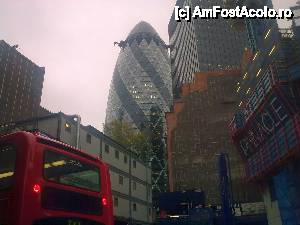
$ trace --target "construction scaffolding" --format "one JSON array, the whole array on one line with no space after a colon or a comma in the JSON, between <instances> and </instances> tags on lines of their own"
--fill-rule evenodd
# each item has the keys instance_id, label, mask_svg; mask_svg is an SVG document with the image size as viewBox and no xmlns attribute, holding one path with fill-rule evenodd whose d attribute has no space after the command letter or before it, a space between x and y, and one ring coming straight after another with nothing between
<instances>
[{"instance_id":1,"label":"construction scaffolding","mask_svg":"<svg viewBox=\"0 0 300 225\"><path fill-rule=\"evenodd\" d=\"M149 123L150 137L151 151L149 155L149 162L151 166L152 172L152 184L153 202L156 207L158 199L160 194L168 191L167 159L166 146L166 125L164 113L162 111L158 106L151 108L150 112Z\"/></svg>"},{"instance_id":2,"label":"construction scaffolding","mask_svg":"<svg viewBox=\"0 0 300 225\"><path fill-rule=\"evenodd\" d=\"M273 171L284 164L289 159L300 152L300 122L299 118L300 112L300 52L299 43L296 42L290 29L283 29L279 30L280 38L277 49L278 54L270 65L261 72L261 76L255 78L257 81L250 95L244 95L241 100L242 104L240 110L235 116L230 126L232 136L236 145L246 162L247 171L249 179L261 179L269 175ZM280 107L280 113L275 111Z\"/></svg>"}]
</instances>

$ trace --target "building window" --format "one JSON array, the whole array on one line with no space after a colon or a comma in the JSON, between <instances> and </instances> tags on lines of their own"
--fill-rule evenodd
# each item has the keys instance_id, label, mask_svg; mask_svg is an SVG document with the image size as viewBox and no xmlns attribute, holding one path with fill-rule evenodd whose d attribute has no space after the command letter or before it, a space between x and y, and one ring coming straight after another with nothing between
<instances>
[{"instance_id":1,"label":"building window","mask_svg":"<svg viewBox=\"0 0 300 225\"><path fill-rule=\"evenodd\" d=\"M136 168L136 162L137 161L133 160L133 168Z\"/></svg>"},{"instance_id":2,"label":"building window","mask_svg":"<svg viewBox=\"0 0 300 225\"><path fill-rule=\"evenodd\" d=\"M136 182L133 182L133 190L136 190L137 189L137 185Z\"/></svg>"},{"instance_id":3,"label":"building window","mask_svg":"<svg viewBox=\"0 0 300 225\"><path fill-rule=\"evenodd\" d=\"M152 214L152 210L153 209L149 208L149 213L150 217Z\"/></svg>"},{"instance_id":4,"label":"building window","mask_svg":"<svg viewBox=\"0 0 300 225\"><path fill-rule=\"evenodd\" d=\"M119 184L123 185L123 176L119 175Z\"/></svg>"},{"instance_id":5,"label":"building window","mask_svg":"<svg viewBox=\"0 0 300 225\"><path fill-rule=\"evenodd\" d=\"M92 135L88 134L86 136L86 142L90 144L91 144L91 136Z\"/></svg>"},{"instance_id":6,"label":"building window","mask_svg":"<svg viewBox=\"0 0 300 225\"><path fill-rule=\"evenodd\" d=\"M118 159L119 159L119 151L115 150L115 158Z\"/></svg>"},{"instance_id":7,"label":"building window","mask_svg":"<svg viewBox=\"0 0 300 225\"><path fill-rule=\"evenodd\" d=\"M113 204L114 202L114 207L118 207L118 197L114 197Z\"/></svg>"},{"instance_id":8,"label":"building window","mask_svg":"<svg viewBox=\"0 0 300 225\"><path fill-rule=\"evenodd\" d=\"M124 155L124 163L127 164L127 157L128 156Z\"/></svg>"},{"instance_id":9,"label":"building window","mask_svg":"<svg viewBox=\"0 0 300 225\"><path fill-rule=\"evenodd\" d=\"M69 132L70 134L71 132L71 125L70 124L66 122L65 125L65 131Z\"/></svg>"},{"instance_id":10,"label":"building window","mask_svg":"<svg viewBox=\"0 0 300 225\"><path fill-rule=\"evenodd\" d=\"M133 211L137 211L137 204L135 203L133 203Z\"/></svg>"},{"instance_id":11,"label":"building window","mask_svg":"<svg viewBox=\"0 0 300 225\"><path fill-rule=\"evenodd\" d=\"M108 153L109 153L109 145L105 144L105 152Z\"/></svg>"}]
</instances>

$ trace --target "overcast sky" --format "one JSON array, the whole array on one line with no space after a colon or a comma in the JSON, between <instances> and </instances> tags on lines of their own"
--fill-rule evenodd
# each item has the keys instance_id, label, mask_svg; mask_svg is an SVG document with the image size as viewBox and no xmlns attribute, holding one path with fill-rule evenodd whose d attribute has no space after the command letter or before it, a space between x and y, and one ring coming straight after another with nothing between
<instances>
[{"instance_id":1,"label":"overcast sky","mask_svg":"<svg viewBox=\"0 0 300 225\"><path fill-rule=\"evenodd\" d=\"M102 124L105 119L105 112L110 83L119 51L117 47L112 46L114 41L124 40L133 27L142 20L150 23L167 43L168 41L167 26L176 0L171 0L0 0L0 38L12 45L18 44L20 52L37 64L46 68L42 100L41 105L53 112L61 111L68 114L80 114L85 125L90 124L102 130ZM274 0L275 8L285 8L295 5L297 0ZM281 26L286 26L286 23L279 22Z\"/></svg>"}]
</instances>

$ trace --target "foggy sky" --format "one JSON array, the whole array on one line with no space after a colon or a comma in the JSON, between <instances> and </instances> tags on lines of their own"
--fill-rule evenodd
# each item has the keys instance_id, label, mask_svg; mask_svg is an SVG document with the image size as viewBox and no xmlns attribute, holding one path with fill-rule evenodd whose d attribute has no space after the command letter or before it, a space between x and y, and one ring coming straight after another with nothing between
<instances>
[{"instance_id":1,"label":"foggy sky","mask_svg":"<svg viewBox=\"0 0 300 225\"><path fill-rule=\"evenodd\" d=\"M168 42L167 26L176 0L170 0L51 0L0 0L0 38L13 45L18 43L20 52L37 64L46 68L42 100L41 105L53 112L61 111L67 114L80 114L85 125L90 124L102 130L102 124L105 119L105 112L110 83L119 51L117 47L113 47L113 42L123 40L135 25L142 20L150 23L157 31L165 42ZM274 8L287 8L294 5L297 0L274 0ZM287 26L285 22L279 21L280 26Z\"/></svg>"}]
</instances>

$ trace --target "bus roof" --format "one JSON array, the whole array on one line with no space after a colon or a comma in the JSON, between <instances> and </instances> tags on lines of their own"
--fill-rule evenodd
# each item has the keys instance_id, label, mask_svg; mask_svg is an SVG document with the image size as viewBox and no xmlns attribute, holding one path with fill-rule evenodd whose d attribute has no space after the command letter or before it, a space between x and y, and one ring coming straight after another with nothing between
<instances>
[{"instance_id":1,"label":"bus roof","mask_svg":"<svg viewBox=\"0 0 300 225\"><path fill-rule=\"evenodd\" d=\"M37 142L57 148L70 153L75 154L79 156L83 157L96 162L97 161L101 163L103 163L102 159L99 157L94 156L87 153L83 151L68 144L61 141L55 139L44 133L34 130L36 131L19 131L9 134L2 136L0 136L0 138L22 134L28 137L35 137Z\"/></svg>"}]
</instances>

